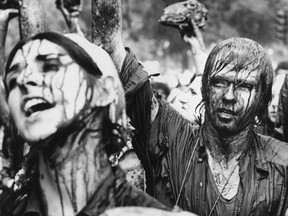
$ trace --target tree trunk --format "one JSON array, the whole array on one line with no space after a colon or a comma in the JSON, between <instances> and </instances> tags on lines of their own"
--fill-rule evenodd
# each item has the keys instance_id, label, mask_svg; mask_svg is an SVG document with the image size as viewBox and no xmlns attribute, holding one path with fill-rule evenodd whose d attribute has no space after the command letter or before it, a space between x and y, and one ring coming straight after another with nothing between
<instances>
[{"instance_id":1,"label":"tree trunk","mask_svg":"<svg viewBox=\"0 0 288 216\"><path fill-rule=\"evenodd\" d=\"M122 26L122 17L121 4L121 0L92 0L92 42L97 45L100 46L108 52L112 58L115 64L119 72L120 70L126 53L123 45L121 36Z\"/></svg>"},{"instance_id":2,"label":"tree trunk","mask_svg":"<svg viewBox=\"0 0 288 216\"><path fill-rule=\"evenodd\" d=\"M20 8L19 24L20 28L20 38L22 39L27 38L37 33L47 31L47 27L45 14L41 3L41 0L22 0L22 4Z\"/></svg>"}]
</instances>

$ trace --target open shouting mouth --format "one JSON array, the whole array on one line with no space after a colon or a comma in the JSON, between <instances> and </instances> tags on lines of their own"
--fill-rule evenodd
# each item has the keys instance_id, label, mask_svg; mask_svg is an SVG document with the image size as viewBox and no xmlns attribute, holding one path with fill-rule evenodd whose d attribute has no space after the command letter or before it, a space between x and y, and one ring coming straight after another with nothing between
<instances>
[{"instance_id":1,"label":"open shouting mouth","mask_svg":"<svg viewBox=\"0 0 288 216\"><path fill-rule=\"evenodd\" d=\"M236 114L236 112L232 110L228 109L224 109L222 108L217 110L218 115L221 119L228 120L232 119Z\"/></svg>"},{"instance_id":2,"label":"open shouting mouth","mask_svg":"<svg viewBox=\"0 0 288 216\"><path fill-rule=\"evenodd\" d=\"M49 102L43 98L38 97L34 98L36 97L32 98L28 98L24 100L23 109L26 116L28 117L39 112L50 109L51 108L55 105Z\"/></svg>"}]
</instances>

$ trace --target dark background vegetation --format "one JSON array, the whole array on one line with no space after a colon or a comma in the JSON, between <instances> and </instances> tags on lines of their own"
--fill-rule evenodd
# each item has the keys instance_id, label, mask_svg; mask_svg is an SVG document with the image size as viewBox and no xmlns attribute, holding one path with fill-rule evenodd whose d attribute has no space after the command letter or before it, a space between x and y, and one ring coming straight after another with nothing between
<instances>
[{"instance_id":1,"label":"dark background vegetation","mask_svg":"<svg viewBox=\"0 0 288 216\"><path fill-rule=\"evenodd\" d=\"M208 50L217 42L227 38L236 36L247 37L255 40L262 44L270 53L274 64L280 61L287 59L288 53L286 44L277 40L275 32L276 22L276 11L287 7L288 1L280 0L199 0L199 2L205 5L209 11L207 24L203 33L205 43ZM173 3L180 2L176 0L122 0L123 22L123 38L126 45L132 48L141 61L152 60L157 60L160 64L160 69L165 72L165 69L173 67L184 69L188 67L190 51L190 47L182 40L178 31L170 27L159 25L158 20L162 14L165 7ZM66 25L60 12L56 8L54 0L45 0L44 5L45 11L50 30L61 32L67 31ZM91 19L90 14L91 0L83 0L83 7L80 23L85 34L89 39L91 32ZM19 38L17 19L14 19L9 28L9 34L7 40L7 53L10 48Z\"/></svg>"}]
</instances>

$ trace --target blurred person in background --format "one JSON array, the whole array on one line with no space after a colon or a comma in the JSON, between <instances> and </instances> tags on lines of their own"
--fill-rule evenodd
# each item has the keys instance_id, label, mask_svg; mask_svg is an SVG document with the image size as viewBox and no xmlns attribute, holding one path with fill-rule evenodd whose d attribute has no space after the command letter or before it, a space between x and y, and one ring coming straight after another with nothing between
<instances>
[{"instance_id":1,"label":"blurred person in background","mask_svg":"<svg viewBox=\"0 0 288 216\"><path fill-rule=\"evenodd\" d=\"M285 82L285 78L288 73L288 61L283 61L278 64L276 69L275 70L274 76L275 76L272 88L272 100L269 106L269 108L268 112L270 120L274 123L275 123L277 114L278 112L278 106L280 95L280 91L282 87Z\"/></svg>"},{"instance_id":2,"label":"blurred person in background","mask_svg":"<svg viewBox=\"0 0 288 216\"><path fill-rule=\"evenodd\" d=\"M288 73L288 62L283 61L278 64L275 70L274 75L272 89L272 99L268 107L267 112L265 120L262 125L258 126L257 128L257 132L258 132L265 135L271 136L280 140L283 140L283 125L281 124L277 124L276 121L279 112L282 112L282 108L278 109L279 105L280 91L284 83L285 77Z\"/></svg>"},{"instance_id":3,"label":"blurred person in background","mask_svg":"<svg viewBox=\"0 0 288 216\"><path fill-rule=\"evenodd\" d=\"M286 75L285 78L284 82L281 88L279 98L278 111L276 119L275 127L278 128L282 129L283 135L283 141L288 142L288 75Z\"/></svg>"},{"instance_id":4,"label":"blurred person in background","mask_svg":"<svg viewBox=\"0 0 288 216\"><path fill-rule=\"evenodd\" d=\"M202 99L201 90L201 81L202 75L197 75L199 76L193 76L191 80L187 82L187 79L182 81L179 78L179 82L178 86L172 89L170 94L167 100L171 106L177 110L181 115L192 123L196 123L197 120L200 116L200 107L197 106L201 104Z\"/></svg>"},{"instance_id":5,"label":"blurred person in background","mask_svg":"<svg viewBox=\"0 0 288 216\"><path fill-rule=\"evenodd\" d=\"M158 82L151 82L152 88L156 90L161 97L165 100L167 100L168 96L169 98L170 92L171 91L169 87L166 83Z\"/></svg>"}]
</instances>

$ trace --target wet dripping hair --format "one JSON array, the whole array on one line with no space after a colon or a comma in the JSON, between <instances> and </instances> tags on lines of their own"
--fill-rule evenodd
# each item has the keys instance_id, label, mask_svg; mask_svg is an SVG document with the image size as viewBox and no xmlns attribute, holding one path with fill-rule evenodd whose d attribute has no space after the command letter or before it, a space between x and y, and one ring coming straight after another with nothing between
<instances>
[{"instance_id":1,"label":"wet dripping hair","mask_svg":"<svg viewBox=\"0 0 288 216\"><path fill-rule=\"evenodd\" d=\"M65 49L67 53L79 66L85 70L86 79L89 86L97 85L97 80L104 77L103 64L98 63L98 65L91 56L88 51L76 42L69 38L64 35L54 32L43 32L35 35L30 38L22 40L16 44L10 53L5 68L5 72L3 77L6 90L6 95L9 95L9 93L5 80L11 64L18 50L22 49L24 45L31 41L38 40L47 40L60 46ZM63 134L68 134L72 131L77 130L85 125L86 119L91 117L93 113L100 112L104 115L105 123L103 127L105 129L104 134L104 139L106 151L108 155L119 151L124 145L126 141L126 126L120 125L116 122L112 122L109 115L109 106L103 107L90 107L89 103L86 103L85 106L77 116L73 120L73 124L68 125L58 130L55 137L59 136L63 137ZM94 99L92 92L89 97L90 102ZM104 59L101 58L101 53L100 51L99 58L96 56L100 62ZM107 67L105 64L106 73L111 67ZM111 60L111 64L113 64L113 68L115 68L111 58L109 57ZM90 46L93 46L92 42ZM13 127L17 127L14 124ZM109 55L105 52L108 57ZM102 68L102 71L99 69Z\"/></svg>"},{"instance_id":2,"label":"wet dripping hair","mask_svg":"<svg viewBox=\"0 0 288 216\"><path fill-rule=\"evenodd\" d=\"M86 70L88 74L93 76L95 77L99 77L103 74L102 73L96 64L91 57L83 48L73 41L65 36L55 32L45 32L37 34L36 35L28 39L21 40L21 41L17 43L10 53L8 57L7 62L5 67L4 80L6 79L6 76L8 72L13 59L18 50L22 49L23 46L30 41L37 40L37 39L42 40L47 40L56 44L64 48L72 59L78 64L85 70ZM5 88L7 93L8 89L6 85L6 82L4 82Z\"/></svg>"},{"instance_id":3,"label":"wet dripping hair","mask_svg":"<svg viewBox=\"0 0 288 216\"><path fill-rule=\"evenodd\" d=\"M242 69L247 70L251 72L256 70L260 73L259 80L259 84L255 89L260 91L260 97L256 99L255 103L257 103L256 116L260 124L263 120L267 106L271 100L272 94L271 92L273 80L273 70L271 62L265 50L261 45L254 41L250 39L244 38L232 38L223 41L215 46L210 53L206 62L202 79L202 88L201 90L203 98L203 102L208 105L209 101L209 95L211 84L211 79L219 72L228 65L233 65L233 70L239 73Z\"/></svg>"}]
</instances>

